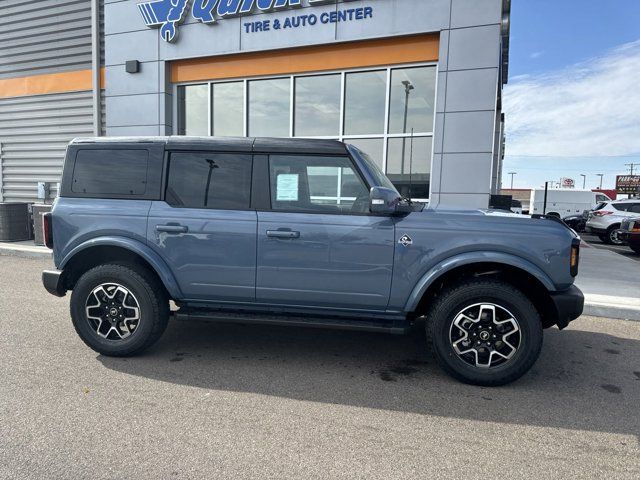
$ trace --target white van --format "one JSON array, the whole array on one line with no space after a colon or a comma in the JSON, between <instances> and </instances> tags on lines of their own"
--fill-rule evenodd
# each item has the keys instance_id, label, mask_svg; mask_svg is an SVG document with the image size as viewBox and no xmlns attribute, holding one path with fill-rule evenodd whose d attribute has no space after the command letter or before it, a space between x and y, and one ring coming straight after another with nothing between
<instances>
[{"instance_id":1,"label":"white van","mask_svg":"<svg viewBox=\"0 0 640 480\"><path fill-rule=\"evenodd\" d=\"M605 194L588 190L562 189L548 189L547 200L546 214L563 218L570 215L580 214L587 210L593 210L599 203L611 201L611 199ZM545 189L534 189L531 191L530 204L530 214L543 214Z\"/></svg>"}]
</instances>

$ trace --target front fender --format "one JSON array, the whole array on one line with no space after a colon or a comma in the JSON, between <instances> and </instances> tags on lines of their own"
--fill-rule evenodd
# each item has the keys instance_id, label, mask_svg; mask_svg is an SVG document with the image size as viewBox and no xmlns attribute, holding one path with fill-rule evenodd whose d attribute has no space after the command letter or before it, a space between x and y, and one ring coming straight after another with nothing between
<instances>
[{"instance_id":1,"label":"front fender","mask_svg":"<svg viewBox=\"0 0 640 480\"><path fill-rule=\"evenodd\" d=\"M65 255L59 265L59 269L63 270L70 260L77 254L89 248L100 246L111 246L124 248L142 257L145 261L149 263L161 280L172 298L177 299L182 298L182 294L173 274L165 262L159 255L146 245L140 241L125 237L111 236L103 236L88 240L76 246Z\"/></svg>"},{"instance_id":2,"label":"front fender","mask_svg":"<svg viewBox=\"0 0 640 480\"><path fill-rule=\"evenodd\" d=\"M412 291L405 305L404 312L411 312L415 311L424 294L433 283L444 274L458 267L476 263L497 263L507 265L518 268L525 271L533 276L537 279L551 292L556 290L554 283L548 275L538 267L529 261L517 256L501 252L481 251L483 252L470 252L457 255L448 258L440 262L421 277Z\"/></svg>"}]
</instances>

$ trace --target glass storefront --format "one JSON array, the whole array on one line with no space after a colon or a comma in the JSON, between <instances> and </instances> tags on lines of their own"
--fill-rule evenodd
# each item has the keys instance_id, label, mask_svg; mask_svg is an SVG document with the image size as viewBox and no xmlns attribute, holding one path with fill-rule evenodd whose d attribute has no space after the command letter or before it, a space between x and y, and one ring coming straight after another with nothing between
<instances>
[{"instance_id":1,"label":"glass storefront","mask_svg":"<svg viewBox=\"0 0 640 480\"><path fill-rule=\"evenodd\" d=\"M178 86L178 135L195 135L327 138L338 139L354 145L367 153L386 173L403 195L428 199L429 190L436 81L436 68L432 65L421 65L326 73L282 76L278 77L215 82Z\"/></svg>"}]
</instances>

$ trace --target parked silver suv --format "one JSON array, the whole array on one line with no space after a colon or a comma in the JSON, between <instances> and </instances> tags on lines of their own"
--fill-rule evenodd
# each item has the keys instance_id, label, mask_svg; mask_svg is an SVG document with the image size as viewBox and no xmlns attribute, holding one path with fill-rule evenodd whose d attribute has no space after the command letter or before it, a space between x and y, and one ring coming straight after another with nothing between
<instances>
[{"instance_id":1,"label":"parked silver suv","mask_svg":"<svg viewBox=\"0 0 640 480\"><path fill-rule=\"evenodd\" d=\"M630 217L637 217L640 212L640 199L626 199L600 203L594 210L589 213L589 217L586 225L587 231L598 235L601 240L606 243L616 245L624 244L624 240L619 237L618 231L623 220Z\"/></svg>"}]
</instances>

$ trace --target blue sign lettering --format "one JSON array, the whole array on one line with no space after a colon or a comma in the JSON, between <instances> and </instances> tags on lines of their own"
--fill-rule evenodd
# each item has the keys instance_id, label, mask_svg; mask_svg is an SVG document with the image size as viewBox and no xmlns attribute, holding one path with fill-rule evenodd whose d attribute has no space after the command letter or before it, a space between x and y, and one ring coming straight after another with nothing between
<instances>
[{"instance_id":1,"label":"blue sign lettering","mask_svg":"<svg viewBox=\"0 0 640 480\"><path fill-rule=\"evenodd\" d=\"M192 15L194 19L206 24L213 24L219 19L250 13L255 10L266 12L302 7L302 0L193 0ZM310 14L288 17L284 20L263 20L244 23L245 32L250 33L313 26L319 23L323 24L362 20L373 17L373 7L360 7L358 8L348 8L324 13L320 15ZM139 3L137 7L147 27L160 27L160 32L163 39L168 42L173 42L177 37L177 26L184 21L190 5L190 0L153 0ZM327 3L327 0L309 0L309 5L314 6Z\"/></svg>"}]
</instances>

